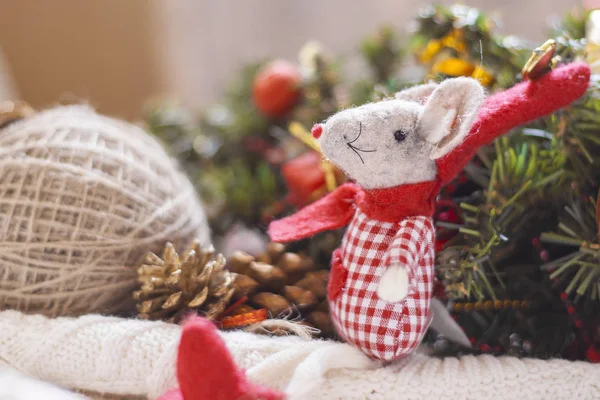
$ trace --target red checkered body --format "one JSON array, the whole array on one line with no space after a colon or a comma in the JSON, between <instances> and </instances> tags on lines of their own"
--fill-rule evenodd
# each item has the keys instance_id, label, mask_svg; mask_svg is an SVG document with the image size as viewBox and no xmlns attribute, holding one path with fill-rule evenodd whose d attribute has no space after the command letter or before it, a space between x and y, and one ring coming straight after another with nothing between
<instances>
[{"instance_id":1,"label":"red checkered body","mask_svg":"<svg viewBox=\"0 0 600 400\"><path fill-rule=\"evenodd\" d=\"M341 278L341 282L333 293L330 287L329 299L332 317L337 330L344 340L355 345L368 355L374 358L388 361L396 359L413 351L421 341L428 327L430 320L429 310L433 287L434 261L434 228L431 218L424 216L412 216L395 223L382 221L370 218L358 209L345 234L341 247L334 255L332 263L332 278L336 276ZM401 265L407 268L409 279L409 293L401 302L391 303L380 299L376 292L379 280L390 265Z\"/></svg>"}]
</instances>

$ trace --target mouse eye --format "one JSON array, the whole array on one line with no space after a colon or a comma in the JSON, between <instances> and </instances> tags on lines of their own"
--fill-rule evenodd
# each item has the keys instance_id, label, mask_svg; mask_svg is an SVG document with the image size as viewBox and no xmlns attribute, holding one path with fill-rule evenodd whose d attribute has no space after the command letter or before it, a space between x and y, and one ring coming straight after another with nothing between
<instances>
[{"instance_id":1,"label":"mouse eye","mask_svg":"<svg viewBox=\"0 0 600 400\"><path fill-rule=\"evenodd\" d=\"M400 143L404 141L406 139L407 135L403 130L398 130L394 132L394 137L397 142Z\"/></svg>"}]
</instances>

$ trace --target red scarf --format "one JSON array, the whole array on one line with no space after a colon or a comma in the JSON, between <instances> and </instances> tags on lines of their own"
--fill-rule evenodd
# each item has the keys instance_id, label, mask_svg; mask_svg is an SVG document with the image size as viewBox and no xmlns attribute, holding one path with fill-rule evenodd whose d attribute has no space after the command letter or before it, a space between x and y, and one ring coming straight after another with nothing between
<instances>
[{"instance_id":1,"label":"red scarf","mask_svg":"<svg viewBox=\"0 0 600 400\"><path fill-rule=\"evenodd\" d=\"M268 232L272 240L278 242L287 242L309 237L321 232L340 228L347 225L355 214L357 207L370 218L388 222L398 222L410 216L432 216L434 212L434 201L440 185L435 181L417 183L402 185L390 188L366 190L357 185L350 183L344 184L333 192L299 211L293 215L271 223Z\"/></svg>"}]
</instances>

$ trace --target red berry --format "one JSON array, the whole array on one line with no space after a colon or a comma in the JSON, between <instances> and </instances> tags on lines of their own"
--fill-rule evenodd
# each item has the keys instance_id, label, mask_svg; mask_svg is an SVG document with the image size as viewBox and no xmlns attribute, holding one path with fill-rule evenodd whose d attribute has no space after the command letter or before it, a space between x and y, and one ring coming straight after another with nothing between
<instances>
[{"instance_id":1,"label":"red berry","mask_svg":"<svg viewBox=\"0 0 600 400\"><path fill-rule=\"evenodd\" d=\"M470 337L468 338L471 344L473 345L477 342L476 341L475 337Z\"/></svg>"},{"instance_id":2,"label":"red berry","mask_svg":"<svg viewBox=\"0 0 600 400\"><path fill-rule=\"evenodd\" d=\"M542 250L540 253L540 258L544 261L546 262L549 261L550 257L548 251L546 250Z\"/></svg>"},{"instance_id":3,"label":"red berry","mask_svg":"<svg viewBox=\"0 0 600 400\"><path fill-rule=\"evenodd\" d=\"M566 292L562 292L560 295L560 297L563 302L566 301L567 295L567 293Z\"/></svg>"},{"instance_id":4,"label":"red berry","mask_svg":"<svg viewBox=\"0 0 600 400\"><path fill-rule=\"evenodd\" d=\"M484 343L480 344L479 348L484 352L489 352L491 349L489 345Z\"/></svg>"},{"instance_id":5,"label":"red berry","mask_svg":"<svg viewBox=\"0 0 600 400\"><path fill-rule=\"evenodd\" d=\"M540 241L538 237L534 237L532 240L532 244L535 246L539 245L540 243Z\"/></svg>"},{"instance_id":6,"label":"red berry","mask_svg":"<svg viewBox=\"0 0 600 400\"><path fill-rule=\"evenodd\" d=\"M296 66L293 64L283 60L275 60L262 68L258 73L254 79L253 86L253 99L256 106L262 113L269 117L274 118L281 117L288 113L294 106L298 100L301 94L301 75Z\"/></svg>"},{"instance_id":7,"label":"red berry","mask_svg":"<svg viewBox=\"0 0 600 400\"><path fill-rule=\"evenodd\" d=\"M570 306L567 308L567 312L571 315L575 313L575 307L571 306Z\"/></svg>"},{"instance_id":8,"label":"red berry","mask_svg":"<svg viewBox=\"0 0 600 400\"><path fill-rule=\"evenodd\" d=\"M281 171L288 188L293 199L293 203L298 206L304 205L310 202L310 196L325 184L325 177L323 171L320 167L321 161L321 155L313 151L309 151L284 164Z\"/></svg>"},{"instance_id":9,"label":"red berry","mask_svg":"<svg viewBox=\"0 0 600 400\"><path fill-rule=\"evenodd\" d=\"M577 320L576 322L575 320L575 325L577 328L581 328L583 324L581 320Z\"/></svg>"},{"instance_id":10,"label":"red berry","mask_svg":"<svg viewBox=\"0 0 600 400\"><path fill-rule=\"evenodd\" d=\"M590 346L587 350L586 352L586 356L589 361L595 363L599 363L600 361L600 353L594 346Z\"/></svg>"},{"instance_id":11,"label":"red berry","mask_svg":"<svg viewBox=\"0 0 600 400\"><path fill-rule=\"evenodd\" d=\"M437 219L440 221L442 221L447 222L449 219L449 212L445 211L444 212L440 212Z\"/></svg>"},{"instance_id":12,"label":"red berry","mask_svg":"<svg viewBox=\"0 0 600 400\"><path fill-rule=\"evenodd\" d=\"M459 216L454 209L449 209L447 213L448 213L448 222L454 223L458 223L459 221Z\"/></svg>"}]
</instances>

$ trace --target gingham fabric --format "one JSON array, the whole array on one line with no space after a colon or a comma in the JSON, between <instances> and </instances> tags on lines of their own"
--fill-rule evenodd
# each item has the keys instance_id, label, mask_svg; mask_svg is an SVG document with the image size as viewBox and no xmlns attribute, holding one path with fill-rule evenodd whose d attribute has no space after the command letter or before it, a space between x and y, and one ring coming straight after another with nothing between
<instances>
[{"instance_id":1,"label":"gingham fabric","mask_svg":"<svg viewBox=\"0 0 600 400\"><path fill-rule=\"evenodd\" d=\"M342 243L341 254L333 258L331 278L347 276L344 284L340 285L335 293L330 293L330 307L333 320L339 334L348 342L353 344L373 358L389 361L396 359L414 350L422 340L431 319L429 313L433 282L434 266L434 228L431 218L423 216L409 217L398 223L385 222L371 219L358 209L348 228ZM380 278L389 266L398 264L406 266L409 277L409 290L406 298L396 303L389 303L379 298L376 292Z\"/></svg>"}]
</instances>

